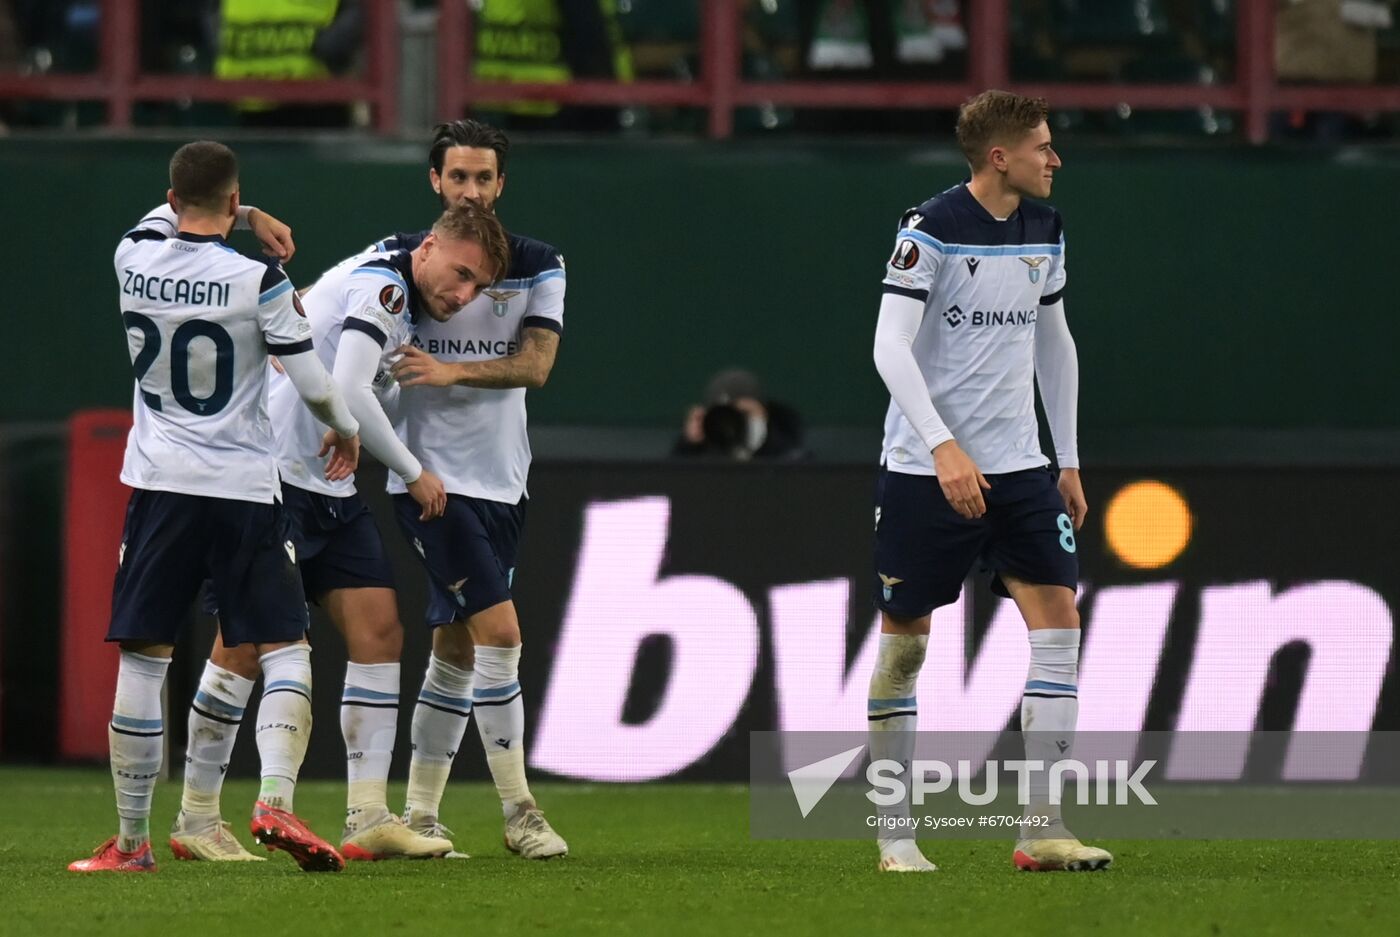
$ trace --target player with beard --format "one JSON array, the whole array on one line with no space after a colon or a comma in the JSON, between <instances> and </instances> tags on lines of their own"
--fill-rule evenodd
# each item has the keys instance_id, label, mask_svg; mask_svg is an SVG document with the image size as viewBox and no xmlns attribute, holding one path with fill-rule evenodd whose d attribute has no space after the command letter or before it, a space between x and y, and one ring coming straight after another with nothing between
<instances>
[{"instance_id":1,"label":"player with beard","mask_svg":"<svg viewBox=\"0 0 1400 937\"><path fill-rule=\"evenodd\" d=\"M547 243L513 233L510 238L511 265L506 277L447 322L424 324L392 371L404 389L395 426L403 439L445 483L449 502L444 517L423 522L401 484L390 478L399 524L427 568L430 584L428 623L433 629L433 648L413 721L413 751L404 820L425 835L451 836L438 820L442 793L472 709L503 808L506 847L526 859L567 855L567 844L552 828L529 790L525 774L524 711L519 675L522 634L511 592L528 498L526 484L531 455L526 428L526 391L544 386L554 365L563 328L565 268L562 256ZM460 120L438 126L429 153L429 181L445 206L469 200L491 209L504 190L509 141L500 130L476 120ZM422 234L401 234L375 245L382 249L413 247Z\"/></svg>"}]
</instances>

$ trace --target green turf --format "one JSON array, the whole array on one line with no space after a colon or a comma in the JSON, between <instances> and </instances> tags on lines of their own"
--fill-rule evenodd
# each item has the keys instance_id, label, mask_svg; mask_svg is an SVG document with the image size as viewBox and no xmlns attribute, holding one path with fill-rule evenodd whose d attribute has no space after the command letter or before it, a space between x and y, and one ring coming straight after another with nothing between
<instances>
[{"instance_id":1,"label":"green turf","mask_svg":"<svg viewBox=\"0 0 1400 937\"><path fill-rule=\"evenodd\" d=\"M355 864L339 875L300 873L284 854L264 863L230 866L175 862L157 836L158 875L76 875L64 869L115 830L110 781L105 771L0 768L0 935L192 934L211 937L239 934L469 935L512 934L828 934L1071 934L1086 931L1105 935L1394 934L1400 931L1400 866L1392 842L1112 842L1118 867L1100 874L1030 874L1011 871L1008 843L993 841L924 842L942 871L929 875L880 875L875 871L873 845L863 842L754 842L747 835L747 797L742 788L660 784L643 786L537 785L536 793L574 852L568 859L537 863L510 857L500 845L500 817L493 792L478 783L452 786L443 813L472 860ZM339 831L342 785L308 782L298 787L297 810L324 834ZM162 829L178 806L178 787L165 783L156 792L154 828ZM253 782L231 781L224 792L228 815L241 814L255 791Z\"/></svg>"}]
</instances>

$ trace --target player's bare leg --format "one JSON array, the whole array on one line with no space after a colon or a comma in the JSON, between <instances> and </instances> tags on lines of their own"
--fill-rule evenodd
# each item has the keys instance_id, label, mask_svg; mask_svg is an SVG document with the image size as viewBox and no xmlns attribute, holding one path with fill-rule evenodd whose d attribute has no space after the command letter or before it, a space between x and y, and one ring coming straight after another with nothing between
<instances>
[{"instance_id":1,"label":"player's bare leg","mask_svg":"<svg viewBox=\"0 0 1400 937\"><path fill-rule=\"evenodd\" d=\"M524 710L518 673L521 650L520 628L513 602L505 601L472 615L465 623L475 646L473 706L490 770L501 801L505 820L504 842L508 849L525 858L543 859L568 855L567 843L551 828L530 792L525 774L524 743Z\"/></svg>"},{"instance_id":2,"label":"player's bare leg","mask_svg":"<svg viewBox=\"0 0 1400 937\"><path fill-rule=\"evenodd\" d=\"M1033 584L1002 573L1001 577L1027 624L1032 657L1020 711L1026 759L1044 762L1048 771L1031 775L1030 796L1021 833L1012 855L1016 868L1032 871L1092 871L1109 868L1113 858L1107 851L1082 844L1065 826L1058 805L1051 805L1048 766L1071 755L1078 714L1077 688L1080 629L1074 590L1062 585Z\"/></svg>"},{"instance_id":3,"label":"player's bare leg","mask_svg":"<svg viewBox=\"0 0 1400 937\"><path fill-rule=\"evenodd\" d=\"M173 645L123 641L121 645L120 661L112 719L109 725L109 752L119 820L119 833L99 846L91 857L70 863L68 870L76 872L155 872L156 866L150 846L149 823L152 794L161 766L164 740L161 693L173 650Z\"/></svg>"},{"instance_id":4,"label":"player's bare leg","mask_svg":"<svg viewBox=\"0 0 1400 937\"><path fill-rule=\"evenodd\" d=\"M215 642L190 709L181 809L172 826L168 845L178 859L210 861L263 861L263 857L252 854L234 837L230 824L221 817L220 794L240 724L260 670L255 646L246 643L232 648L224 646L221 633L216 633Z\"/></svg>"},{"instance_id":5,"label":"player's bare leg","mask_svg":"<svg viewBox=\"0 0 1400 937\"><path fill-rule=\"evenodd\" d=\"M347 753L347 811L341 851L347 859L374 860L395 857L425 858L445 855L453 848L449 840L415 833L387 808L387 782L397 728L403 635L394 589L382 587L331 589L319 601L345 639L349 658L341 704L341 726Z\"/></svg>"},{"instance_id":6,"label":"player's bare leg","mask_svg":"<svg viewBox=\"0 0 1400 937\"><path fill-rule=\"evenodd\" d=\"M868 699L868 716L870 755L872 760L888 759L899 762L907 773L912 758L917 724L917 679L925 658L931 619L928 615L917 618L900 618L883 611L876 665L870 680ZM880 851L879 869L892 872L924 872L937 870L918 848L912 826L901 822L911 816L908 799L899 804L880 810L880 817L885 823L877 838Z\"/></svg>"},{"instance_id":7,"label":"player's bare leg","mask_svg":"<svg viewBox=\"0 0 1400 937\"><path fill-rule=\"evenodd\" d=\"M463 622L456 627L444 623L432 630L432 650L415 710L412 725L412 753L403 820L414 830L429 836L451 839L454 834L439 821L440 805L455 757L470 719L473 672L475 657L471 636ZM468 858L465 853L452 851L448 858Z\"/></svg>"}]
</instances>

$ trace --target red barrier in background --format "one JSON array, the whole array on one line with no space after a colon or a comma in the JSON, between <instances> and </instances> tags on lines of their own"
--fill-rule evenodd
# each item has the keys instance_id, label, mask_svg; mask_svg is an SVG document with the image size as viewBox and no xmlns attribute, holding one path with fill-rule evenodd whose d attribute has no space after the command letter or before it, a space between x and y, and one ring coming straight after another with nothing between
<instances>
[{"instance_id":1,"label":"red barrier in background","mask_svg":"<svg viewBox=\"0 0 1400 937\"><path fill-rule=\"evenodd\" d=\"M58 750L61 758L106 759L108 752L107 726L115 690L118 662L117 646L105 642L125 511L131 490L118 480L132 418L129 410L102 409L78 412L69 420L64 559L64 605L61 641Z\"/></svg>"},{"instance_id":2,"label":"red barrier in background","mask_svg":"<svg viewBox=\"0 0 1400 937\"><path fill-rule=\"evenodd\" d=\"M585 106L651 105L706 108L711 139L732 136L734 108L767 104L824 108L955 108L972 95L991 86L1049 99L1054 109L1079 109L1190 110L1206 106L1243 112L1247 138L1254 144L1266 143L1271 111L1324 110L1355 114L1400 110L1400 87L1371 84L1279 85L1274 71L1275 0L1236 1L1235 78L1221 83L1164 83L1060 82L1029 84L1010 80L1011 0L978 0L968 5L969 72L962 82L753 80L742 75L745 4L738 0L700 0L700 80L646 79L637 81L583 80L561 84L484 81L471 77L473 16L464 0L438 0L436 106L442 120L460 118L472 102L542 100ZM100 65L95 73L30 75L0 72L0 99L105 102L108 127L123 132L132 126L134 104L143 101L231 101L251 96L279 102L370 102L374 107L374 130L383 137L399 132L400 51L398 5L392 0L365 0L366 36L363 77L287 81L144 73L140 61L141 5L127 0L101 0Z\"/></svg>"}]
</instances>

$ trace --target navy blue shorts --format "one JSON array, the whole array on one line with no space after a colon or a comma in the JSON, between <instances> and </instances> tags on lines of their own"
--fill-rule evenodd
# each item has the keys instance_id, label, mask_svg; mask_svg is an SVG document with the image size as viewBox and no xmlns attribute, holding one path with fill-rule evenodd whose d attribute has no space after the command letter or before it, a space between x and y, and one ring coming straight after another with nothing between
<instances>
[{"instance_id":1,"label":"navy blue shorts","mask_svg":"<svg viewBox=\"0 0 1400 937\"><path fill-rule=\"evenodd\" d=\"M281 505L136 489L129 500L113 594L113 609L107 640L173 644L203 580L211 579L218 594L229 597L220 611L225 644L292 642L302 639L309 625L300 571L294 560L288 522Z\"/></svg>"},{"instance_id":2,"label":"navy blue shorts","mask_svg":"<svg viewBox=\"0 0 1400 937\"><path fill-rule=\"evenodd\" d=\"M992 489L982 492L988 508L984 517L972 520L961 517L948 503L936 478L882 470L877 483L874 592L876 607L900 618L919 618L956 601L966 578L978 563L992 574L992 591L1007 597L1002 572L1031 583L1064 585L1074 591L1078 584L1078 562L1073 528L1050 468L1038 468L986 477Z\"/></svg>"},{"instance_id":3,"label":"navy blue shorts","mask_svg":"<svg viewBox=\"0 0 1400 937\"><path fill-rule=\"evenodd\" d=\"M357 492L345 498L316 493L284 483L282 487L283 504L301 570L305 597L309 601L317 601L328 592L339 588L394 587L392 568L374 517ZM218 591L210 585L206 586L203 604L207 614L219 616Z\"/></svg>"},{"instance_id":4,"label":"navy blue shorts","mask_svg":"<svg viewBox=\"0 0 1400 937\"><path fill-rule=\"evenodd\" d=\"M394 495L395 512L402 532L421 558L429 574L427 624L432 627L467 618L487 608L511 600L511 590L526 511L527 498L514 505L449 494L445 515L428 522L418 520L422 510L409 494Z\"/></svg>"},{"instance_id":5,"label":"navy blue shorts","mask_svg":"<svg viewBox=\"0 0 1400 937\"><path fill-rule=\"evenodd\" d=\"M374 517L357 492L344 498L320 494L284 484L282 489L285 508L290 519L303 575L306 596L313 601L334 589L373 587L394 588L392 568Z\"/></svg>"}]
</instances>

